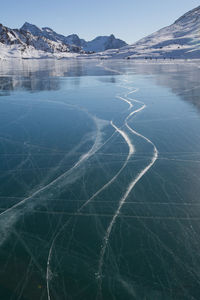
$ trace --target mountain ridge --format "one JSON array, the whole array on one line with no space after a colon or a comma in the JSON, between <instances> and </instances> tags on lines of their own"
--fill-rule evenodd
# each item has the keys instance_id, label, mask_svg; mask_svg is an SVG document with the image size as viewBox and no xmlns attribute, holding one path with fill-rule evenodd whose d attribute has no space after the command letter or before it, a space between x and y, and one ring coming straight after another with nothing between
<instances>
[{"instance_id":1,"label":"mountain ridge","mask_svg":"<svg viewBox=\"0 0 200 300\"><path fill-rule=\"evenodd\" d=\"M112 34L109 36L98 36L90 41L86 41L86 40L81 38L76 34L71 34L67 36L60 34L59 34L49 27L44 27L40 28L33 24L31 24L27 22L26 21L20 29L31 33L36 36L43 36L51 40L56 41L60 41L66 44L73 45L80 47L85 51L90 52L95 52L104 51L108 49L110 49L119 48L128 45L123 40L115 38L116 37Z\"/></svg>"},{"instance_id":2,"label":"mountain ridge","mask_svg":"<svg viewBox=\"0 0 200 300\"><path fill-rule=\"evenodd\" d=\"M91 53L95 51L103 51L110 48L119 47L127 44L123 41L115 38L114 35L99 37L91 41L87 42L83 39L80 39L78 35L74 34L67 36L62 35L57 33L52 29L48 27L39 28L35 25L25 22L23 26L19 29L12 29L0 24L0 59L17 58L21 58L25 59L32 58L61 58L76 57L81 54L85 55ZM97 44L97 40L99 41Z\"/></svg>"},{"instance_id":3,"label":"mountain ridge","mask_svg":"<svg viewBox=\"0 0 200 300\"><path fill-rule=\"evenodd\" d=\"M11 29L7 27L0 24L0 57L3 56L2 58L41 58L61 56L65 57L74 56L81 53L81 48L73 45L65 44L60 41L53 41L43 36L37 36L33 34L22 29Z\"/></svg>"}]
</instances>

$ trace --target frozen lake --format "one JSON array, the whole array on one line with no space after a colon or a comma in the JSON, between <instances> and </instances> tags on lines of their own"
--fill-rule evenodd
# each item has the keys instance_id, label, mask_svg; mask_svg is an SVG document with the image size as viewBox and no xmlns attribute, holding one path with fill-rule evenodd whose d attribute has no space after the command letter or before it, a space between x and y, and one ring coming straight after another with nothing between
<instances>
[{"instance_id":1,"label":"frozen lake","mask_svg":"<svg viewBox=\"0 0 200 300\"><path fill-rule=\"evenodd\" d=\"M64 300L131 300L170 300L177 299L186 300L199 299L200 291L200 128L200 69L196 63L163 64L137 63L126 61L84 61L79 60L41 61L27 61L17 63L1 62L0 75L0 300Z\"/></svg>"}]
</instances>

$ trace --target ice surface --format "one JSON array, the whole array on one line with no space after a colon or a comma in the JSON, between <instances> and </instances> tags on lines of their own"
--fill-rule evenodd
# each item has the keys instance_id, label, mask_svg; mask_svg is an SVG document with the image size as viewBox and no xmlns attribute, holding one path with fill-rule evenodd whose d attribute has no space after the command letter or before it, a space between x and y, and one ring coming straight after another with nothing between
<instances>
[{"instance_id":1,"label":"ice surface","mask_svg":"<svg viewBox=\"0 0 200 300\"><path fill-rule=\"evenodd\" d=\"M69 61L59 61L25 62L13 65L7 62L1 63L0 84L0 176L1 180L0 199L1 212L0 217L0 298L5 299L145 299L198 299L200 289L199 282L199 225L200 217L199 190L200 154L199 81L200 70L196 64L139 64L128 61L106 61L101 64L97 61L79 62Z\"/></svg>"}]
</instances>

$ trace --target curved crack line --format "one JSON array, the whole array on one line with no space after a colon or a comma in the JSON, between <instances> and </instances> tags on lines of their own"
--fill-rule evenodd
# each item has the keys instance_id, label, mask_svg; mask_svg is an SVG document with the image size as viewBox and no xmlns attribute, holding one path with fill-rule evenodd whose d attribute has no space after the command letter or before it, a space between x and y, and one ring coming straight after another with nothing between
<instances>
[{"instance_id":1,"label":"curved crack line","mask_svg":"<svg viewBox=\"0 0 200 300\"><path fill-rule=\"evenodd\" d=\"M83 208L87 206L94 198L104 190L111 184L113 183L126 166L131 157L135 152L135 150L134 146L126 133L113 124L112 120L111 123L111 124L116 131L117 132L119 132L126 142L129 148L129 152L125 162L118 172L116 173L114 177L113 177L103 186L94 194L77 210L76 214L79 214ZM52 299L51 298L50 293L50 286L49 286L51 274L52 274L50 267L50 263L52 255L52 253L55 242L59 235L62 231L69 223L71 219L71 217L63 226L58 232L55 236L52 242L49 252L47 263L46 281L47 285L47 292L48 300Z\"/></svg>"},{"instance_id":2,"label":"curved crack line","mask_svg":"<svg viewBox=\"0 0 200 300\"><path fill-rule=\"evenodd\" d=\"M135 135L139 136L140 137L152 145L154 150L153 156L150 163L143 169L138 174L135 179L132 180L128 186L126 191L122 197L119 202L118 208L113 216L104 236L103 240L103 244L100 253L98 265L98 270L96 274L95 274L98 281L98 284L97 299L101 298L102 290L102 278L103 276L102 271L104 260L105 253L108 245L110 236L114 225L118 216L119 216L121 209L129 195L135 186L139 181L149 170L154 164L156 161L158 157L158 151L156 147L152 141L146 137L141 134L137 132L129 126L128 121L132 116L138 112L139 112L146 108L146 105L142 102L138 100L132 99L131 100L128 96L133 93L137 91L137 89L133 90L128 93L123 97L118 98L129 103L131 101L142 104L142 106L136 110L130 113L126 118L124 123L129 130Z\"/></svg>"}]
</instances>

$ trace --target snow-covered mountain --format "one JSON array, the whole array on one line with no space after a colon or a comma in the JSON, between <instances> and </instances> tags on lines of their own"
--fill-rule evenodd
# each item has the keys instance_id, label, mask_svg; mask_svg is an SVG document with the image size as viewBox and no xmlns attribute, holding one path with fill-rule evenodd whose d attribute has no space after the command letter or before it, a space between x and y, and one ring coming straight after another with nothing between
<instances>
[{"instance_id":1,"label":"snow-covered mountain","mask_svg":"<svg viewBox=\"0 0 200 300\"><path fill-rule=\"evenodd\" d=\"M87 42L86 43L83 47L84 50L88 51L92 51L97 52L104 51L110 49L118 49L122 47L127 45L125 42L119 39L115 38L115 37L113 34L109 36L100 36L96 38L91 41Z\"/></svg>"},{"instance_id":2,"label":"snow-covered mountain","mask_svg":"<svg viewBox=\"0 0 200 300\"><path fill-rule=\"evenodd\" d=\"M67 44L71 45L75 45L79 47L82 47L83 50L90 52L95 52L104 51L108 49L118 49L122 47L128 45L123 41L114 37L114 35L106 36L100 36L90 41L87 41L83 39L80 39L78 35L77 34L73 34L66 36L57 33L50 28L49 27L45 27L41 28L41 29L34 25L26 22L21 28L21 30L26 31L34 35L35 36L45 37L53 41L61 42Z\"/></svg>"},{"instance_id":3,"label":"snow-covered mountain","mask_svg":"<svg viewBox=\"0 0 200 300\"><path fill-rule=\"evenodd\" d=\"M80 40L78 36L74 34L67 37L63 35L57 33L50 28L48 27L41 28L41 29L35 25L25 22L23 26L20 29L20 30L31 33L32 35L40 37L44 37L55 42L61 42L65 44L74 45L81 47L82 45L82 41L84 41L85 40Z\"/></svg>"},{"instance_id":4,"label":"snow-covered mountain","mask_svg":"<svg viewBox=\"0 0 200 300\"><path fill-rule=\"evenodd\" d=\"M68 57L75 56L82 52L81 48L76 46L70 45L61 41L49 39L42 35L38 35L38 32L33 34L31 32L21 29L11 29L0 24L0 58L43 58L50 57L48 58L55 57Z\"/></svg>"},{"instance_id":5,"label":"snow-covered mountain","mask_svg":"<svg viewBox=\"0 0 200 300\"><path fill-rule=\"evenodd\" d=\"M177 59L185 58L200 58L200 6L185 14L177 20L173 24L158 31L140 40L133 45L124 47L118 50L110 50L100 54L99 55L104 57L121 58L142 59L162 58L179 58Z\"/></svg>"},{"instance_id":6,"label":"snow-covered mountain","mask_svg":"<svg viewBox=\"0 0 200 300\"><path fill-rule=\"evenodd\" d=\"M74 57L87 52L99 51L103 51L107 49L114 48L126 45L126 43L116 38L112 35L108 37L99 37L89 42L79 38L78 35L74 34L67 36L62 35L57 33L50 28L46 27L40 29L40 28L32 24L26 22L20 29L11 29L7 27L0 24L0 58L52 58L54 57L59 58L70 57Z\"/></svg>"}]
</instances>

